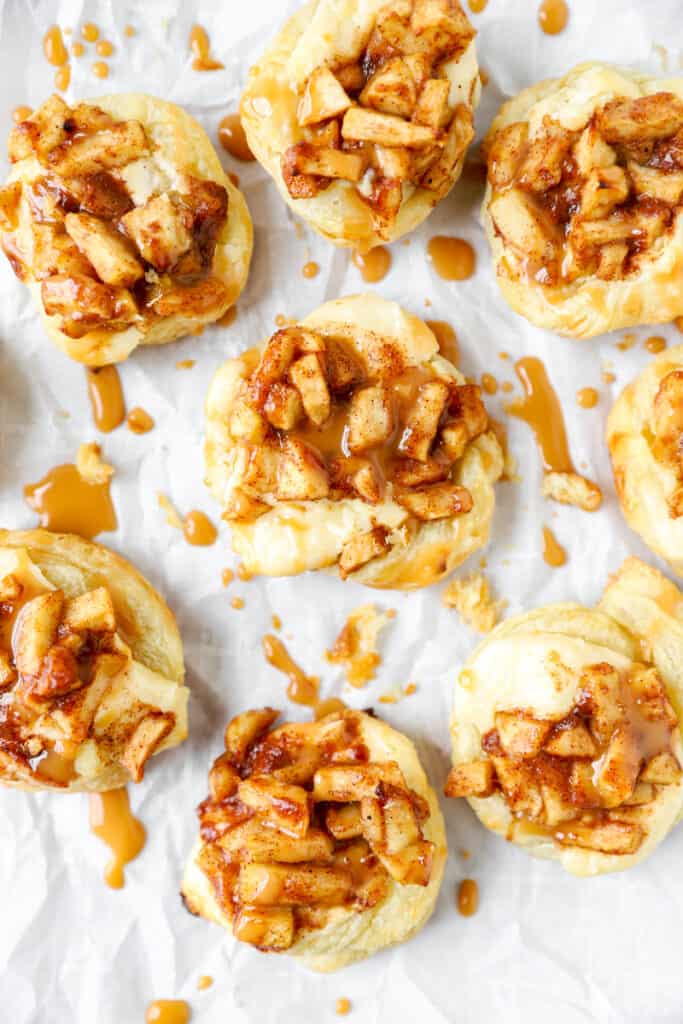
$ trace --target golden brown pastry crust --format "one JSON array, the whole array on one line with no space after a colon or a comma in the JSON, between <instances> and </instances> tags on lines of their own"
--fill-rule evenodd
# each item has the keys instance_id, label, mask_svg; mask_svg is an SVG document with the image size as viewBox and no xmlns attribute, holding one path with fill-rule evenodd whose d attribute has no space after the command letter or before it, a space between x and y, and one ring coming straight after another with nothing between
<instances>
[{"instance_id":1,"label":"golden brown pastry crust","mask_svg":"<svg viewBox=\"0 0 683 1024\"><path fill-rule=\"evenodd\" d=\"M311 969L322 972L332 972L373 954L388 946L407 941L422 928L434 910L443 875L447 852L444 823L436 796L424 772L414 745L407 737L380 720L360 712L345 712L358 723L360 740L368 749L370 762L397 762L406 784L428 805L429 816L421 825L424 838L434 844L430 877L427 885L400 884L390 878L387 895L380 903L362 912L342 906L330 908L325 925L303 933L286 952ZM182 888L183 899L191 912L209 919L231 931L233 922L218 903L211 883L198 864L203 844L198 839L187 862Z\"/></svg>"},{"instance_id":2,"label":"golden brown pastry crust","mask_svg":"<svg viewBox=\"0 0 683 1024\"><path fill-rule=\"evenodd\" d=\"M462 106L462 147L446 183L435 192L422 186L405 190L397 215L381 226L373 220L369 206L363 202L351 181L337 180L312 198L292 198L283 177L281 160L288 147L302 140L303 132L297 121L298 94L315 67L351 62L361 54L372 30L378 11L387 6L397 9L405 4L387 5L386 0L309 0L286 24L264 55L251 70L240 108L241 117L250 147L258 160L270 174L285 202L317 231L334 243L365 251L383 242L391 241L411 231L424 220L460 177L471 134L471 119L479 100L480 85L474 40L470 41L465 51L444 65L451 82L450 107Z\"/></svg>"},{"instance_id":3,"label":"golden brown pastry crust","mask_svg":"<svg viewBox=\"0 0 683 1024\"><path fill-rule=\"evenodd\" d=\"M0 558L15 552L22 563L19 571L38 572L51 588L61 591L67 600L105 588L111 600L116 620L116 643L113 649L122 653L122 666L112 677L112 689L103 697L86 739L68 744L72 749L68 756L75 764L69 782L53 784L36 772L12 774L0 766L0 777L4 784L26 789L58 788L62 791L105 790L124 785L131 777L130 769L119 762L117 750L122 742L115 729L144 704L153 715L167 714L169 725L153 752L179 744L187 735L187 689L183 686L184 670L182 642L174 616L160 595L129 562L103 546L70 534L58 534L43 530L12 531L0 530ZM37 584L36 593L46 593L45 584ZM59 744L60 729L49 733Z\"/></svg>"},{"instance_id":4,"label":"golden brown pastry crust","mask_svg":"<svg viewBox=\"0 0 683 1024\"><path fill-rule=\"evenodd\" d=\"M663 684L670 705L668 710L658 702L654 722L654 747L670 750L680 765L683 761L680 727L683 691L683 594L657 571L631 557L611 580L596 611L573 604L552 605L518 616L499 625L468 659L456 685L451 724L454 771L451 776L452 795L463 795L463 766L489 764L481 742L496 762L497 748L489 733L502 727L499 713L523 720L527 716L540 723L560 721L578 704L578 716L570 719L582 729L582 743L612 743L595 731L601 706L594 702L591 678L597 679L599 688L605 695L612 670L623 679L655 679L655 690ZM617 827L642 829L639 846L611 852L593 845L589 835L576 842L571 812L549 827L543 824L543 812L529 822L526 806L513 812L501 789L482 784L482 795L467 798L485 826L520 845L534 855L559 861L571 873L584 876L624 869L646 858L676 823L683 809L683 781L679 770L667 784L650 785L649 799L642 805L611 804L615 809L594 814L592 824L615 820ZM553 780L544 768L536 779ZM584 722L588 722L593 738L586 739ZM583 754L587 759L572 764L589 764L593 754ZM561 735L555 732L539 741L546 747L549 737ZM646 699L638 705L649 713ZM607 701L608 713L618 706ZM550 806L544 793L545 816Z\"/></svg>"},{"instance_id":5,"label":"golden brown pastry crust","mask_svg":"<svg viewBox=\"0 0 683 1024\"><path fill-rule=\"evenodd\" d=\"M52 341L70 357L91 366L100 366L125 360L138 345L157 345L176 340L204 325L215 322L235 303L246 282L253 244L253 228L245 199L223 170L219 158L203 128L186 111L172 103L146 94L116 94L89 101L118 121L132 120L141 123L151 144L151 171L137 165L134 181L140 204L158 189L174 188L182 174L222 185L228 196L227 218L218 235L211 273L222 286L222 294L204 308L202 303L186 303L185 307L152 321L135 323L119 329L93 328L80 337L71 337L60 328L60 317L45 314L41 293L41 283L33 277L30 260L26 266L23 279L33 294L47 332ZM31 251L26 239L30 218L27 202L20 206L19 229L4 232L6 251ZM44 174L45 170L33 156L13 164L8 180L26 185Z\"/></svg>"},{"instance_id":6,"label":"golden brown pastry crust","mask_svg":"<svg viewBox=\"0 0 683 1024\"><path fill-rule=\"evenodd\" d=\"M536 325L570 337L587 338L616 329L647 323L668 322L683 313L683 301L679 284L683 270L683 221L677 208L672 224L653 244L645 259L624 278L602 279L594 273L584 273L567 283L543 283L542 272L535 278L527 277L523 260L504 240L491 215L491 202L495 194L489 181L482 209L482 217L492 253L498 284L506 300L515 311ZM527 88L504 104L491 126L485 145L490 148L495 136L500 130L517 122L529 124L531 139L535 136L545 116L572 131L580 131L597 109L618 97L640 98L662 91L683 100L683 77L659 78L599 63L587 63L577 66L560 79L549 79Z\"/></svg>"},{"instance_id":7,"label":"golden brown pastry crust","mask_svg":"<svg viewBox=\"0 0 683 1024\"><path fill-rule=\"evenodd\" d=\"M656 457L656 438L653 432L654 399L667 375L683 370L683 346L677 346L661 353L622 391L610 413L607 426L607 439L618 497L626 520L651 549L667 561L678 575L683 575L683 518L672 515L670 501L680 484L679 474L675 465Z\"/></svg>"},{"instance_id":8,"label":"golden brown pastry crust","mask_svg":"<svg viewBox=\"0 0 683 1024\"><path fill-rule=\"evenodd\" d=\"M389 494L375 505L355 497L324 497L314 501L283 501L268 497L272 507L254 519L230 519L234 546L249 571L255 574L287 575L336 565L348 541L381 525L389 532L389 542L383 553L344 575L372 587L406 589L426 586L442 578L487 542L495 502L494 485L503 472L503 458L499 443L489 428L468 443L463 454L456 462L450 478L455 485L467 489L472 499L472 511L426 522L415 521ZM328 302L300 322L300 326L348 341L362 357L383 338L399 348L408 367L427 367L439 378L464 386L465 378L439 354L436 339L425 323L377 295L366 294ZM243 382L253 371L257 352L228 361L216 374L206 402L206 483L225 509L229 509L240 487L242 458L238 443L232 435L230 421Z\"/></svg>"}]
</instances>

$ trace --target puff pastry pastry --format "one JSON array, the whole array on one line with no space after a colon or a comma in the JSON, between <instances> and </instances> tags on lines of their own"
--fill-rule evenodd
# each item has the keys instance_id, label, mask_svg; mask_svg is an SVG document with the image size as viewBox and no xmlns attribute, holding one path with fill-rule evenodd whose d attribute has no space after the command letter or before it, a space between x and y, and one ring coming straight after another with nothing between
<instances>
[{"instance_id":1,"label":"puff pastry pastry","mask_svg":"<svg viewBox=\"0 0 683 1024\"><path fill-rule=\"evenodd\" d=\"M488 184L482 213L492 251L499 286L511 307L534 324L580 339L631 325L669 321L683 313L683 293L679 285L683 271L683 220L680 215L683 192L683 77L658 78L602 64L590 63L578 66L562 78L545 81L524 90L501 108L487 136Z\"/></svg>"},{"instance_id":2,"label":"puff pastry pastry","mask_svg":"<svg viewBox=\"0 0 683 1024\"><path fill-rule=\"evenodd\" d=\"M149 756L179 743L187 736L187 690L183 685L184 672L182 646L174 617L158 593L130 564L102 546L75 536L41 531L1 531L0 536L0 783L25 789L108 790L142 778Z\"/></svg>"},{"instance_id":3,"label":"puff pastry pastry","mask_svg":"<svg viewBox=\"0 0 683 1024\"><path fill-rule=\"evenodd\" d=\"M487 541L494 504L494 482L502 475L502 451L490 427L478 386L467 384L462 374L439 354L437 341L428 326L393 303L369 294L328 302L297 324L276 332L261 351L251 350L226 362L213 380L207 400L206 456L207 484L222 505L233 532L233 545L250 573L282 576L335 565L340 576L377 587L416 588L439 580Z\"/></svg>"},{"instance_id":4,"label":"puff pastry pastry","mask_svg":"<svg viewBox=\"0 0 683 1024\"><path fill-rule=\"evenodd\" d=\"M432 914L440 886L446 857L445 824L412 742L378 719L357 711L338 712L312 723L290 723L270 730L279 713L268 708L239 715L225 729L225 752L215 760L209 775L210 796L199 806L200 835L187 866L181 892L188 910L231 929L236 938L264 951L288 953L316 971L333 971L413 936Z\"/></svg>"},{"instance_id":5,"label":"puff pastry pastry","mask_svg":"<svg viewBox=\"0 0 683 1024\"><path fill-rule=\"evenodd\" d=\"M244 198L224 173L217 155L199 123L174 104L143 94L120 94L70 107L56 94L11 132L9 139L10 175L0 194L0 242L17 275L31 289L50 338L74 360L96 366L122 361L139 345L163 344L220 318L236 300L246 281L252 246L252 226Z\"/></svg>"},{"instance_id":6,"label":"puff pastry pastry","mask_svg":"<svg viewBox=\"0 0 683 1024\"><path fill-rule=\"evenodd\" d=\"M629 558L610 581L596 610L573 604L552 605L503 622L477 649L461 672L456 687L452 718L453 766L445 791L450 796L466 796L483 824L537 856L558 860L567 871L582 877L624 869L647 858L683 813L683 747L680 726L683 709L683 595L669 580L637 559Z\"/></svg>"},{"instance_id":7,"label":"puff pastry pastry","mask_svg":"<svg viewBox=\"0 0 683 1024\"><path fill-rule=\"evenodd\" d=\"M250 74L241 105L241 119L252 151L274 180L287 204L316 230L335 243L365 250L383 241L391 241L417 227L460 177L467 149L473 137L473 115L481 91L472 27L457 0L310 0L290 20Z\"/></svg>"},{"instance_id":8,"label":"puff pastry pastry","mask_svg":"<svg viewBox=\"0 0 683 1024\"><path fill-rule=\"evenodd\" d=\"M678 346L662 353L648 365L617 399L608 419L607 438L618 496L627 521L651 549L665 559L679 575L683 573L683 346Z\"/></svg>"}]
</instances>

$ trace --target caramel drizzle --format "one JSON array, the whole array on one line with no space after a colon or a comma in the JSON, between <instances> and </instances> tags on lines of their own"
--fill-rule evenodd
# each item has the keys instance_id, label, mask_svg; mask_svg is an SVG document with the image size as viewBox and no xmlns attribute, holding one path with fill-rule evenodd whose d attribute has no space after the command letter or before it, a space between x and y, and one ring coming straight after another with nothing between
<instances>
[{"instance_id":1,"label":"caramel drizzle","mask_svg":"<svg viewBox=\"0 0 683 1024\"><path fill-rule=\"evenodd\" d=\"M210 53L210 42L207 34L203 27L195 23L190 34L189 41L190 49L194 57L192 64L193 70L200 71L209 71L223 69L225 64L214 59Z\"/></svg>"},{"instance_id":2,"label":"caramel drizzle","mask_svg":"<svg viewBox=\"0 0 683 1024\"><path fill-rule=\"evenodd\" d=\"M352 256L352 262L359 270L364 281L368 283L377 283L384 279L391 269L392 259L390 251L384 246L379 245L364 253L354 249Z\"/></svg>"},{"instance_id":3,"label":"caramel drizzle","mask_svg":"<svg viewBox=\"0 0 683 1024\"><path fill-rule=\"evenodd\" d=\"M125 403L119 374L116 366L110 365L99 368L90 368L86 369L88 390L94 423L97 429L104 433L109 433L119 426L126 416Z\"/></svg>"},{"instance_id":4,"label":"caramel drizzle","mask_svg":"<svg viewBox=\"0 0 683 1024\"><path fill-rule=\"evenodd\" d=\"M561 405L548 377L546 370L541 360L536 357L525 357L515 362L515 370L525 392L524 398L513 401L504 407L509 414L527 423L533 430L545 471L574 472L573 464L570 456Z\"/></svg>"},{"instance_id":5,"label":"caramel drizzle","mask_svg":"<svg viewBox=\"0 0 683 1024\"><path fill-rule=\"evenodd\" d=\"M286 692L288 699L295 703L315 709L319 702L319 677L307 676L301 668L292 658L283 642L272 634L266 634L263 638L263 651L268 663L278 671L286 675L289 681Z\"/></svg>"},{"instance_id":6,"label":"caramel drizzle","mask_svg":"<svg viewBox=\"0 0 683 1024\"><path fill-rule=\"evenodd\" d=\"M53 25L46 32L43 39L43 50L45 57L50 64L55 67L60 67L66 64L68 60L68 53L64 44L62 33L59 26Z\"/></svg>"},{"instance_id":7,"label":"caramel drizzle","mask_svg":"<svg viewBox=\"0 0 683 1024\"><path fill-rule=\"evenodd\" d=\"M546 563L553 568L557 568L563 566L567 560L566 550L557 540L551 529L545 525L543 528L543 557Z\"/></svg>"},{"instance_id":8,"label":"caramel drizzle","mask_svg":"<svg viewBox=\"0 0 683 1024\"><path fill-rule=\"evenodd\" d=\"M217 540L217 531L215 527L204 513L198 510L193 510L184 517L183 524L183 534L187 542L194 546L210 546Z\"/></svg>"},{"instance_id":9,"label":"caramel drizzle","mask_svg":"<svg viewBox=\"0 0 683 1024\"><path fill-rule=\"evenodd\" d=\"M474 915L478 908L479 899L478 886L476 881L472 879L465 879L460 882L457 897L457 906L460 914L467 917Z\"/></svg>"},{"instance_id":10,"label":"caramel drizzle","mask_svg":"<svg viewBox=\"0 0 683 1024\"><path fill-rule=\"evenodd\" d=\"M238 113L230 113L221 120L218 129L218 138L223 149L233 157L242 162L253 162L255 158L248 144L244 130Z\"/></svg>"},{"instance_id":11,"label":"caramel drizzle","mask_svg":"<svg viewBox=\"0 0 683 1024\"><path fill-rule=\"evenodd\" d=\"M127 789L124 787L106 792L90 794L90 830L111 849L112 857L105 870L105 881L111 888L120 889L125 885L124 867L138 856L144 847L146 840L146 832L144 826L133 814L130 807Z\"/></svg>"},{"instance_id":12,"label":"caramel drizzle","mask_svg":"<svg viewBox=\"0 0 683 1024\"><path fill-rule=\"evenodd\" d=\"M145 1018L146 1024L189 1024L191 1013L189 1004L184 1000L167 1000L161 999L153 1002L149 1005L146 1011Z\"/></svg>"}]
</instances>

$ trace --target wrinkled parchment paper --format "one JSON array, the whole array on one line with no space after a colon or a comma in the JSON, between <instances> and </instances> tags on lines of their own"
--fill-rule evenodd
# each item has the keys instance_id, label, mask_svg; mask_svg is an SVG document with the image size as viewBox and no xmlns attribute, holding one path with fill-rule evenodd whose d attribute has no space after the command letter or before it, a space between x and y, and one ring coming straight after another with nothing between
<instances>
[{"instance_id":1,"label":"wrinkled parchment paper","mask_svg":"<svg viewBox=\"0 0 683 1024\"><path fill-rule=\"evenodd\" d=\"M255 260L235 324L156 350L140 350L120 369L129 408L140 404L156 419L155 431L139 438L124 428L98 438L88 408L83 368L61 355L44 337L31 301L3 259L0 266L0 522L7 527L32 527L36 518L22 501L22 486L62 461L73 461L79 442L98 439L117 470L112 489L120 528L99 538L130 558L167 597L180 622L192 695L190 737L182 747L155 758L142 785L130 788L133 807L148 829L147 847L126 872L126 888L113 892L102 882L109 851L89 832L87 797L0 792L0 1021L15 1024L138 1024L152 998L186 998L197 1024L290 1024L333 1020L336 998L350 998L354 1022L516 1022L678 1024L683 1018L680 923L683 918L683 829L672 835L645 865L611 877L575 881L554 864L535 861L483 830L464 802L443 802L451 853L437 912L413 942L331 977L312 975L283 957L264 957L184 912L178 896L182 867L196 831L195 805L207 794L206 774L229 715L263 702L286 708L285 681L263 658L259 641L277 612L290 650L308 672L322 675L324 696L338 694L354 706L365 707L395 686L416 682L418 693L394 705L379 705L388 720L414 737L434 786L440 790L448 767L448 715L454 678L477 637L440 603L440 587L407 596L378 593L376 603L399 613L385 633L379 677L363 691L351 691L324 656L350 610L374 597L362 587L322 576L221 585L221 569L235 564L226 527L212 548L192 548L166 523L155 494L165 492L182 513L201 507L218 523L218 509L202 485L202 408L209 380L222 361L272 332L276 314L304 315L323 301L364 288L348 257L305 229L300 236L269 180L256 164L240 165L225 155L225 166L239 175L255 225ZM429 319L448 319L459 333L464 373L514 379L511 363L499 360L499 352L541 355L563 404L574 461L606 492L603 510L593 515L543 502L539 494L541 466L529 428L510 419L510 438L522 481L500 485L487 573L512 614L554 600L596 601L608 576L630 552L655 561L625 526L616 503L603 435L607 412L615 395L649 359L641 343L652 332L680 342L675 327L637 330L638 345L620 352L616 336L579 344L534 329L506 309L496 290L478 217L481 189L470 176L405 244L393 246L393 269L377 290ZM116 46L107 83L92 77L93 47L74 66L69 98L87 98L105 91L145 90L183 104L214 136L221 116L236 107L247 69L296 3L291 0L147 0L143 3L0 0L0 134L4 140L15 104L38 105L51 91L54 72L42 57L42 34L53 21L73 28L91 19ZM657 71L679 72L683 33L680 0L570 0L571 20L563 35L548 38L536 27L536 0L490 0L486 12L474 18L481 64L491 76L476 120L480 136L504 96L586 59L603 59ZM426 242L436 232L469 238L479 256L475 277L461 284L435 278L425 258ZM225 71L193 72L186 42L193 22L204 24ZM474 918L460 918L453 904L457 881L467 876L479 882L481 907ZM565 568L552 570L542 560L542 524L549 524L570 554ZM579 410L574 392L588 385L601 390L597 409ZM306 281L300 269L311 258L321 265L319 277ZM198 976L212 975L214 987L197 992ZM502 416L501 394L488 401L494 415ZM193 370L177 370L176 360L197 359ZM603 367L617 374L613 385L602 384ZM242 612L229 607L237 594L247 601ZM123 36L127 22L138 30L133 40Z\"/></svg>"}]
</instances>

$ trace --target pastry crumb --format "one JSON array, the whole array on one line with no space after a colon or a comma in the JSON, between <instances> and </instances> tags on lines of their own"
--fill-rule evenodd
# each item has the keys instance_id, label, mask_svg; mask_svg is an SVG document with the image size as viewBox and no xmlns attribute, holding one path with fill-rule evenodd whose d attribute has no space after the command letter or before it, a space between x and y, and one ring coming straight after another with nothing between
<instances>
[{"instance_id":1,"label":"pastry crumb","mask_svg":"<svg viewBox=\"0 0 683 1024\"><path fill-rule=\"evenodd\" d=\"M568 472L549 472L544 475L542 486L542 496L564 504L569 504L586 511L595 511L601 506L603 496L599 486L586 478L576 473Z\"/></svg>"},{"instance_id":2,"label":"pastry crumb","mask_svg":"<svg viewBox=\"0 0 683 1024\"><path fill-rule=\"evenodd\" d=\"M497 623L507 602L503 600L496 600L492 597L487 579L482 573L473 573L466 577L454 580L443 590L442 601L445 606L455 609L467 625L481 633L486 633L492 630Z\"/></svg>"},{"instance_id":3,"label":"pastry crumb","mask_svg":"<svg viewBox=\"0 0 683 1024\"><path fill-rule=\"evenodd\" d=\"M348 617L331 650L326 652L326 657L329 662L343 665L348 683L357 688L365 686L376 675L376 669L381 660L377 648L379 633L395 615L388 612L378 612L373 604L367 604L355 609Z\"/></svg>"},{"instance_id":4,"label":"pastry crumb","mask_svg":"<svg viewBox=\"0 0 683 1024\"><path fill-rule=\"evenodd\" d=\"M114 474L114 468L101 459L101 446L95 442L81 444L77 450L76 464L78 472L87 483L94 484L105 484Z\"/></svg>"},{"instance_id":5,"label":"pastry crumb","mask_svg":"<svg viewBox=\"0 0 683 1024\"><path fill-rule=\"evenodd\" d=\"M175 507L167 496L160 492L157 495L158 506L165 512L167 524L179 530L183 530L183 523L181 518Z\"/></svg>"}]
</instances>

